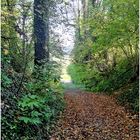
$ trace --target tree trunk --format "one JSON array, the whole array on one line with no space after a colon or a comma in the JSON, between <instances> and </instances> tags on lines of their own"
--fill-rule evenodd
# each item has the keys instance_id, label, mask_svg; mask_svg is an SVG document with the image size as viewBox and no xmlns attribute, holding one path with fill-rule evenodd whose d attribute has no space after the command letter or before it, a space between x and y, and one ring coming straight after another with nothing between
<instances>
[{"instance_id":1,"label":"tree trunk","mask_svg":"<svg viewBox=\"0 0 140 140\"><path fill-rule=\"evenodd\" d=\"M88 2L88 0L82 0L82 4L83 16L83 27L84 39L86 39L87 33L87 25L88 27L87 23L88 15L89 15L88 10L88 5L89 7Z\"/></svg>"},{"instance_id":2,"label":"tree trunk","mask_svg":"<svg viewBox=\"0 0 140 140\"><path fill-rule=\"evenodd\" d=\"M49 45L48 47L49 43L48 44L49 40L49 0L34 0L34 27L35 43L35 64L40 65L41 65L43 60L43 63L45 60L45 62L49 60Z\"/></svg>"},{"instance_id":3,"label":"tree trunk","mask_svg":"<svg viewBox=\"0 0 140 140\"><path fill-rule=\"evenodd\" d=\"M78 6L78 7L77 11L78 9L77 15L78 13L77 18L77 25L78 25L77 29L78 35L78 39L81 40L81 35L80 22L80 1L78 0L78 4L77 2Z\"/></svg>"}]
</instances>

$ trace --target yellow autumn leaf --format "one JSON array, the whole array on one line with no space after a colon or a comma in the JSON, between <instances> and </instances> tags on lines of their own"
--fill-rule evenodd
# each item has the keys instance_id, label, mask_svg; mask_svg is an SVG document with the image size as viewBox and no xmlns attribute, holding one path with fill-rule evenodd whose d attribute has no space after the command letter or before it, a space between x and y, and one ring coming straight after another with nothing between
<instances>
[{"instance_id":1,"label":"yellow autumn leaf","mask_svg":"<svg viewBox=\"0 0 140 140\"><path fill-rule=\"evenodd\" d=\"M9 51L6 49L4 49L4 54L7 55L8 55Z\"/></svg>"}]
</instances>

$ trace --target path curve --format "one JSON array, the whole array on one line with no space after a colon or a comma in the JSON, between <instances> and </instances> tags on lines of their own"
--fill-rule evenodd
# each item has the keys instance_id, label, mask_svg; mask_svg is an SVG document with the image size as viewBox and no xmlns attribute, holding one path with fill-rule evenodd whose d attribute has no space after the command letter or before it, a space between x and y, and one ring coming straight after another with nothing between
<instances>
[{"instance_id":1,"label":"path curve","mask_svg":"<svg viewBox=\"0 0 140 140\"><path fill-rule=\"evenodd\" d=\"M92 94L91 93L77 90L68 90L65 95L65 99L67 103L67 106L58 123L52 137L51 136L51 140L138 140L138 118L135 114L133 116L125 111L124 107L117 105L115 101L116 100L111 97L106 95L102 95Z\"/></svg>"}]
</instances>

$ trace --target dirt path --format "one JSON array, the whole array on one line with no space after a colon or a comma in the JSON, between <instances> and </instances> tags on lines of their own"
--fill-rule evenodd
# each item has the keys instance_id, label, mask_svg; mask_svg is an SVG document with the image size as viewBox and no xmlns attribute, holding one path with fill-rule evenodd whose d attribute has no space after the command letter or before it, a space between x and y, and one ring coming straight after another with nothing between
<instances>
[{"instance_id":1,"label":"dirt path","mask_svg":"<svg viewBox=\"0 0 140 140\"><path fill-rule=\"evenodd\" d=\"M67 104L67 106L58 123L52 138L50 139L53 140L138 140L138 119L136 115L133 115L133 116L128 113L126 113L124 108L116 104L114 99L108 96L104 95L99 95L88 93L83 92L75 90L71 90L66 92L65 97Z\"/></svg>"}]
</instances>

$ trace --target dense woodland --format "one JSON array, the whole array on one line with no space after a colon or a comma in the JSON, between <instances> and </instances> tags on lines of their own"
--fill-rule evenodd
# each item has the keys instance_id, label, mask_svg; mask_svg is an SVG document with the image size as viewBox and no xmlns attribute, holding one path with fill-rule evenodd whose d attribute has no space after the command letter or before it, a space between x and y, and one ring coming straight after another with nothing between
<instances>
[{"instance_id":1,"label":"dense woodland","mask_svg":"<svg viewBox=\"0 0 140 140\"><path fill-rule=\"evenodd\" d=\"M123 0L115 1L111 0L95 1L83 1L82 13L79 13L81 18L77 21L77 29L75 43L75 47L72 53L73 59L73 63L69 66L68 70L72 78L74 83L81 84L90 91L99 92L108 92L105 94L113 94L113 91L117 96L118 100L123 104L126 104L135 111L138 111L139 101L138 96L139 96L138 92L139 72L139 63L138 40L139 40L138 33L138 0Z\"/></svg>"},{"instance_id":2,"label":"dense woodland","mask_svg":"<svg viewBox=\"0 0 140 140\"><path fill-rule=\"evenodd\" d=\"M59 44L57 36L58 35L53 32L52 28L57 25L57 23L53 24L56 19L58 13L56 11L59 1L37 0L33 1L23 0L2 0L1 7L2 5L2 34L1 38L2 52L2 139L8 140L31 139L44 139L48 138L50 128L52 123L59 113L63 110L64 106L63 95L63 91L60 85L60 64L52 59L52 57L56 57L60 58L62 55L61 47L56 47L60 45Z\"/></svg>"},{"instance_id":3,"label":"dense woodland","mask_svg":"<svg viewBox=\"0 0 140 140\"><path fill-rule=\"evenodd\" d=\"M66 106L64 98L64 90L60 81L61 71L62 69L60 61L55 61L54 57L61 60L64 54L60 43L59 36L54 29L63 23L67 26L71 26L75 28L75 34L74 47L71 53L72 63L69 65L68 70L74 84L83 86L87 90L98 94L103 93L106 95L113 95L121 105L125 105L127 110L128 109L134 113L137 113L139 109L139 66L138 27L139 13L138 0L120 0L116 1L112 0L75 0L78 6L75 9L72 4L75 1L47 0L2 0L1 3L1 84L1 105L2 113L1 124L2 140L42 140L49 139L51 131L54 128L59 116L63 111ZM70 24L68 17L67 9L68 5L74 13L75 11L75 16L74 23ZM57 18L61 16L62 18Z\"/></svg>"}]
</instances>

